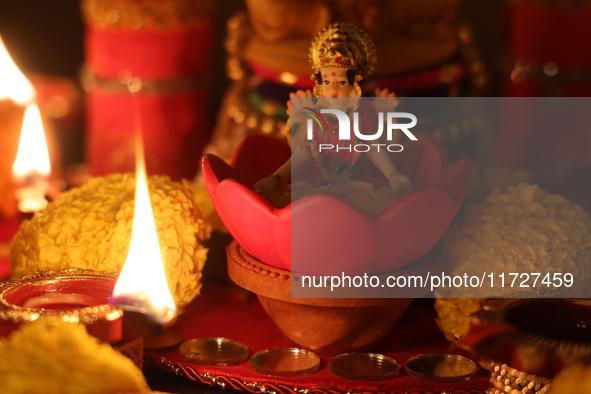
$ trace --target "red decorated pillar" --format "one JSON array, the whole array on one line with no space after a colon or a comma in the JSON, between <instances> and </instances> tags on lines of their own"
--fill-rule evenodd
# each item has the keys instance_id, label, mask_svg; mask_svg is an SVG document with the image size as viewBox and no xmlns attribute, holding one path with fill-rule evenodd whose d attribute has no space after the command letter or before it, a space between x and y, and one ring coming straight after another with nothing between
<instances>
[{"instance_id":1,"label":"red decorated pillar","mask_svg":"<svg viewBox=\"0 0 591 394\"><path fill-rule=\"evenodd\" d=\"M507 20L507 58L505 64L507 75L505 86L505 96L561 96L578 97L591 95L591 46L590 42L591 32L591 3L572 0L508 0L506 12Z\"/></svg>"},{"instance_id":2,"label":"red decorated pillar","mask_svg":"<svg viewBox=\"0 0 591 394\"><path fill-rule=\"evenodd\" d=\"M553 96L572 97L591 96L591 6L589 2L538 0L506 0L507 34L505 68L507 75L504 88L504 96L515 97L544 97ZM567 169L591 167L591 134L583 128L576 129L569 127L558 129L535 126L536 114L528 113L527 108L506 108L505 116L513 123L519 123L519 127L502 127L499 133L496 155L496 162L502 166L525 166L530 169L547 173L561 167ZM523 101L524 105L532 101ZM563 174L556 177L564 178Z\"/></svg>"},{"instance_id":3,"label":"red decorated pillar","mask_svg":"<svg viewBox=\"0 0 591 394\"><path fill-rule=\"evenodd\" d=\"M563 196L587 209L591 208L588 197L591 192L591 137L588 111L591 89L591 2L576 0L506 0L506 18L507 24L504 95L511 97L573 97L569 99L543 100L529 99L525 100L514 99L502 108L502 123L499 129L495 153L496 164L502 166L527 168L532 173L531 182L537 183L544 189ZM560 118L556 116L551 114L562 114Z\"/></svg>"},{"instance_id":4,"label":"red decorated pillar","mask_svg":"<svg viewBox=\"0 0 591 394\"><path fill-rule=\"evenodd\" d=\"M82 0L81 7L87 27L85 42L86 63L82 78L86 96L87 123L86 154L91 173L98 176L116 172L134 172L134 150L135 110L139 114L143 133L147 168L150 174L169 175L174 179L193 178L198 169L202 151L210 132L208 75L212 52L214 31L211 0Z\"/></svg>"}]
</instances>

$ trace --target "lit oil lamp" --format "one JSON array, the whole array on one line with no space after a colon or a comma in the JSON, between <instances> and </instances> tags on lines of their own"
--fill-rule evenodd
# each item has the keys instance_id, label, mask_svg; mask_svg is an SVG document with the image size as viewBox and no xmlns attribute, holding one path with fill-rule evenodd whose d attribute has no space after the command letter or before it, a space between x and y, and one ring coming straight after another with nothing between
<instances>
[{"instance_id":1,"label":"lit oil lamp","mask_svg":"<svg viewBox=\"0 0 591 394\"><path fill-rule=\"evenodd\" d=\"M162 325L171 321L176 316L176 307L167 284L163 262L147 184L147 176L144 155L144 150L140 131L136 135L136 182L134 220L129 251L123 268L115 287L109 303L116 305L125 311L123 339L140 335L144 336L144 344L146 348L155 349L163 349L180 344L183 339L179 332L171 328L164 330Z\"/></svg>"},{"instance_id":2,"label":"lit oil lamp","mask_svg":"<svg viewBox=\"0 0 591 394\"><path fill-rule=\"evenodd\" d=\"M31 103L26 109L19 143L19 147L12 171L14 180L18 187L16 194L19 211L25 214L36 213L44 209L48 202L45 196L48 195L53 199L59 198L61 191L50 182L51 168L45 135L38 106Z\"/></svg>"},{"instance_id":3,"label":"lit oil lamp","mask_svg":"<svg viewBox=\"0 0 591 394\"><path fill-rule=\"evenodd\" d=\"M121 274L98 273L85 270L73 269L57 272L44 272L0 285L0 336L5 336L22 323L31 323L45 315L57 315L68 321L86 323L89 332L105 342L116 344L134 343L142 335L147 348L158 349L173 346L182 342L182 336L174 330L162 330L162 325L172 320L176 313L176 306L167 285L163 262L160 251L157 233L148 190L142 143L138 140L134 221L129 252Z\"/></svg>"},{"instance_id":4,"label":"lit oil lamp","mask_svg":"<svg viewBox=\"0 0 591 394\"><path fill-rule=\"evenodd\" d=\"M18 68L9 55L0 38L0 100L5 101L2 107L11 107L1 109L5 114L1 118L7 117L6 113L20 114L20 108L27 106L24 114L16 158L12 167L12 179L17 186L16 195L19 211L25 214L33 214L43 209L47 204L46 195L53 199L58 198L61 192L50 180L51 168L45 135L39 109L35 102L36 93L32 85ZM6 134L12 134L12 130L2 130ZM12 151L11 146L3 148ZM10 100L14 104L7 104ZM13 128L14 125L6 127Z\"/></svg>"},{"instance_id":5,"label":"lit oil lamp","mask_svg":"<svg viewBox=\"0 0 591 394\"><path fill-rule=\"evenodd\" d=\"M149 315L157 322L161 324L169 322L176 315L176 307L166 281L164 266L160 250L157 232L148 190L143 147L141 139L137 139L136 150L136 182L134 220L129 251L123 268L112 295L111 303L117 304L127 311L136 312Z\"/></svg>"},{"instance_id":6,"label":"lit oil lamp","mask_svg":"<svg viewBox=\"0 0 591 394\"><path fill-rule=\"evenodd\" d=\"M13 62L0 37L0 216L7 218L16 216L17 210L15 195L15 186L13 181L12 168L15 159L18 146L19 132L21 128L25 109L28 104L34 102L36 94L32 85Z\"/></svg>"}]
</instances>

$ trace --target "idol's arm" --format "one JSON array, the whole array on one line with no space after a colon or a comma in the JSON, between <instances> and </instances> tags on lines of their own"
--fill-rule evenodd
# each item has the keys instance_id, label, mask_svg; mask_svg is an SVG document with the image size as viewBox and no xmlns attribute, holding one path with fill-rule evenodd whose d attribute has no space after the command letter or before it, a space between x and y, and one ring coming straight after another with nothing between
<instances>
[{"instance_id":1,"label":"idol's arm","mask_svg":"<svg viewBox=\"0 0 591 394\"><path fill-rule=\"evenodd\" d=\"M258 181L254 186L255 190L265 197L269 197L280 185L290 184L292 175L296 173L302 168L311 160L313 159L311 152L307 149L305 145L298 142L295 150L289 160L288 160L277 170L270 176ZM294 141L300 141L300 135L303 132L297 132L294 137Z\"/></svg>"},{"instance_id":2,"label":"idol's arm","mask_svg":"<svg viewBox=\"0 0 591 394\"><path fill-rule=\"evenodd\" d=\"M386 178L390 187L398 195L404 194L410 190L411 184L410 179L406 176L399 173L390 159L385 150L374 151L373 150L368 153L370 159L374 164Z\"/></svg>"}]
</instances>

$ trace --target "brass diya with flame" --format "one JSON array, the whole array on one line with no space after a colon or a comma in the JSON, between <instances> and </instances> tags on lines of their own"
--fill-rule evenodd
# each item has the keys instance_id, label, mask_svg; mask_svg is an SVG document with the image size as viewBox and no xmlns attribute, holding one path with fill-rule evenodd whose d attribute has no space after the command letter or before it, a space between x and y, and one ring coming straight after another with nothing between
<instances>
[{"instance_id":1,"label":"brass diya with flame","mask_svg":"<svg viewBox=\"0 0 591 394\"><path fill-rule=\"evenodd\" d=\"M132 358L141 368L143 343L143 335L150 334L155 338L163 331L156 330L176 316L176 307L167 284L157 233L148 190L142 141L139 134L136 145L136 182L134 218L130 247L121 273L109 273L73 268L60 271L45 271L26 276L21 279L0 284L0 336L6 336L23 324L30 324L46 316L58 317L67 322L84 324L89 333L100 340L125 350L131 347ZM173 338L174 345L183 341L178 335Z\"/></svg>"}]
</instances>

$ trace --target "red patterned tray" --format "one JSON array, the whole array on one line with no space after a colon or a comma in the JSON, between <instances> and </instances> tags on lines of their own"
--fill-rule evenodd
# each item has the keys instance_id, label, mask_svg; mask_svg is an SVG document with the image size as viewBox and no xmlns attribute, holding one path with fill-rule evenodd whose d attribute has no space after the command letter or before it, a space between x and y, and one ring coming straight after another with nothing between
<instances>
[{"instance_id":1,"label":"red patterned tray","mask_svg":"<svg viewBox=\"0 0 591 394\"><path fill-rule=\"evenodd\" d=\"M260 375L251 370L248 361L235 366L221 367L193 365L181 359L177 351L160 354L147 352L144 359L148 365L183 376L194 382L216 387L251 393L302 394L320 393L329 394L352 392L390 392L439 394L443 392L458 394L483 394L488 386L488 377L480 372L468 382L442 384L420 381L405 374L402 367L399 377L381 382L360 382L336 377L329 372L327 367L330 357L323 357L319 371L311 375L289 378ZM256 297L252 295L245 301L245 293L218 287L208 287L187 309L179 318L177 326L187 340L199 337L224 337L240 341L248 346L252 354L264 349L286 347L291 347L266 314ZM384 344L374 351L394 358L402 365L407 358L420 353L456 353L466 355L449 343L439 331L434 322L434 311L420 303L410 307Z\"/></svg>"}]
</instances>

